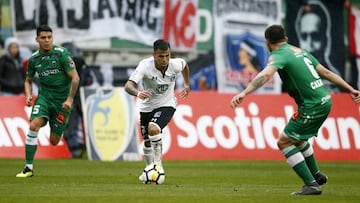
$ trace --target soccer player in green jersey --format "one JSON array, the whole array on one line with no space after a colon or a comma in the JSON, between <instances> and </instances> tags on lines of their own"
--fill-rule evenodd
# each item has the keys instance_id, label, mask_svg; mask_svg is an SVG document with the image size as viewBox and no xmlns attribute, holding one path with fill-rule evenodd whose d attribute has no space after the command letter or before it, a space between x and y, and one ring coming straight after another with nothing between
<instances>
[{"instance_id":1,"label":"soccer player in green jersey","mask_svg":"<svg viewBox=\"0 0 360 203\"><path fill-rule=\"evenodd\" d=\"M242 92L234 96L229 105L234 108L241 104L247 95L263 85L277 72L278 72L288 93L296 102L298 108L279 137L277 143L278 147L286 158L288 163L305 184L301 190L291 194L296 195L312 195L321 194L322 190L320 185L325 184L328 178L325 174L321 173L317 164L312 146L309 144L308 139L317 135L319 129L327 117L330 111L332 102L329 92L322 82L323 78L335 84L350 94L351 97L355 103L360 103L360 92L352 87L340 77L323 66L308 52L292 45L288 44L284 29L281 25L272 25L266 29L265 34L266 44L270 52L270 55L267 66L262 70Z\"/></svg>"},{"instance_id":2,"label":"soccer player in green jersey","mask_svg":"<svg viewBox=\"0 0 360 203\"><path fill-rule=\"evenodd\" d=\"M35 100L30 117L30 125L29 130L26 136L25 147L25 156L26 162L24 170L16 175L16 177L31 177L34 175L33 170L33 163L34 157L37 147L37 138L39 130L49 122L50 126L50 144L57 145L61 139L64 130L68 122L72 108L74 97L78 89L79 81L79 76L76 70L75 64L69 52L64 48L53 44L53 36L52 29L46 25L40 25L36 31L36 41L40 48L33 54L29 60L25 83L24 85L25 89L26 105L32 106L32 81L36 72L40 79L40 86L37 99Z\"/></svg>"}]
</instances>

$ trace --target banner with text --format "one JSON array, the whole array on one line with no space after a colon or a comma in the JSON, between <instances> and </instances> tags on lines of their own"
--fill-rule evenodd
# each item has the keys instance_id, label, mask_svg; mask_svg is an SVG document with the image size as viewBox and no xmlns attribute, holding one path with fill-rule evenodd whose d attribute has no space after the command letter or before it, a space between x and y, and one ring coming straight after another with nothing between
<instances>
[{"instance_id":1,"label":"banner with text","mask_svg":"<svg viewBox=\"0 0 360 203\"><path fill-rule=\"evenodd\" d=\"M296 110L296 106L292 99L286 94L272 95L262 95L254 94L249 96L240 107L234 109L230 108L230 100L235 95L210 92L192 92L186 100L180 99L177 110L172 120L164 130L163 147L164 159L172 160L195 159L220 160L224 159L247 160L251 159L264 160L284 160L283 156L277 147L277 138L293 114ZM360 161L360 106L354 104L348 94L332 94L333 102L331 113L319 131L317 138L310 139L318 160L347 161Z\"/></svg>"},{"instance_id":2,"label":"banner with text","mask_svg":"<svg viewBox=\"0 0 360 203\"><path fill-rule=\"evenodd\" d=\"M179 99L179 104L176 112L172 120L163 132L163 151L165 160L221 160L225 159L244 160L256 159L261 160L284 160L283 156L277 148L276 143L278 136L296 109L296 105L290 97L284 94L276 95L250 95L239 108L232 109L228 106L233 94L221 94L214 92L193 92L186 100ZM112 160L116 157L125 160L138 160L142 151L141 138L138 127L133 123L139 120L136 115L131 115L130 111L136 111L136 107L130 107L131 99L124 95L123 91L95 91L89 89L87 94L92 96L88 98L86 119L87 125L87 144L89 156L95 159ZM314 148L318 160L327 161L360 161L360 106L353 103L347 94L332 94L333 106L329 116L319 131L318 136L310 141ZM1 96L0 101L0 158L24 158L25 135L28 129L30 108L25 107L24 96ZM49 129L47 125L40 130L38 142L39 147L35 158L72 158L63 139L57 146L51 146L49 139ZM125 138L121 135L125 132L132 132L132 138ZM89 130L95 132L91 136ZM124 123L130 127L123 127ZM96 137L97 141L91 140Z\"/></svg>"},{"instance_id":3,"label":"banner with text","mask_svg":"<svg viewBox=\"0 0 360 203\"><path fill-rule=\"evenodd\" d=\"M25 136L29 129L29 118L31 111L31 107L26 107L25 102L25 96L0 96L0 158L25 158ZM35 158L72 158L67 145L64 139L61 140L58 145L52 146L49 140L50 134L50 128L48 123L46 126L40 129L38 136L38 148L36 153Z\"/></svg>"},{"instance_id":4,"label":"banner with text","mask_svg":"<svg viewBox=\"0 0 360 203\"><path fill-rule=\"evenodd\" d=\"M197 0L188 0L184 1L176 0L132 1L120 0L90 0L68 1L50 1L28 0L11 0L11 6L13 14L14 35L19 38L23 45L34 45L35 30L38 25L42 24L46 24L53 28L56 43L110 38L111 37L118 37L122 39L128 40L151 46L156 39L163 37L171 41L173 50L182 50L187 51L196 49L196 39L197 23L196 16Z\"/></svg>"}]
</instances>

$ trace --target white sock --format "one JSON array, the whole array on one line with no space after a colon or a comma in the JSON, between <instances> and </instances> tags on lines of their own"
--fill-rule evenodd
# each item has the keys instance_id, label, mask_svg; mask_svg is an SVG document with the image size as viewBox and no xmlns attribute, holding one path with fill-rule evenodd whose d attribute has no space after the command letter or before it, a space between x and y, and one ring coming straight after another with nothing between
<instances>
[{"instance_id":1,"label":"white sock","mask_svg":"<svg viewBox=\"0 0 360 203\"><path fill-rule=\"evenodd\" d=\"M26 164L25 166L29 168L31 170L33 170L33 164Z\"/></svg>"},{"instance_id":2,"label":"white sock","mask_svg":"<svg viewBox=\"0 0 360 203\"><path fill-rule=\"evenodd\" d=\"M149 137L151 141L151 145L154 151L154 164L162 166L161 158L162 160L162 134L156 134L158 135L150 136Z\"/></svg>"},{"instance_id":3,"label":"white sock","mask_svg":"<svg viewBox=\"0 0 360 203\"><path fill-rule=\"evenodd\" d=\"M151 164L152 164L153 160L153 152L152 147L149 147L143 146L144 158L146 165L147 166Z\"/></svg>"}]
</instances>

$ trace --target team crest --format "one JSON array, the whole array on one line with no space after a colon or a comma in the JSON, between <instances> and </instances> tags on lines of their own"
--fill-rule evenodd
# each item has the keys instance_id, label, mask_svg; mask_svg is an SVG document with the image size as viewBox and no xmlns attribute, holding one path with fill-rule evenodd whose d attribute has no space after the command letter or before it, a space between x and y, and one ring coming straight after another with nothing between
<instances>
[{"instance_id":1,"label":"team crest","mask_svg":"<svg viewBox=\"0 0 360 203\"><path fill-rule=\"evenodd\" d=\"M137 150L136 141L132 139L137 138L135 122L133 110L133 102L131 97L125 93L124 89L114 88L108 89L98 88L94 94L90 94L86 99L86 127L89 143L88 141L90 156L91 159L97 159L111 161L123 158L125 152L130 151L134 154Z\"/></svg>"},{"instance_id":2,"label":"team crest","mask_svg":"<svg viewBox=\"0 0 360 203\"><path fill-rule=\"evenodd\" d=\"M71 68L75 68L75 64L73 60L69 55L68 57L68 61L69 65Z\"/></svg>"}]
</instances>

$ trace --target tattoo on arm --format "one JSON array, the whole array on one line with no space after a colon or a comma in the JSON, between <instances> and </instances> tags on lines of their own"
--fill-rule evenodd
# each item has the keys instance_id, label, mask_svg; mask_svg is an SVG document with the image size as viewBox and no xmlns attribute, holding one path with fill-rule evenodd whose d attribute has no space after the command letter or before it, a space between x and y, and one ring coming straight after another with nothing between
<instances>
[{"instance_id":1,"label":"tattoo on arm","mask_svg":"<svg viewBox=\"0 0 360 203\"><path fill-rule=\"evenodd\" d=\"M256 88L258 88L262 86L265 82L265 78L264 76L260 76L260 77L253 79L255 80L251 82L251 85Z\"/></svg>"},{"instance_id":2,"label":"tattoo on arm","mask_svg":"<svg viewBox=\"0 0 360 203\"><path fill-rule=\"evenodd\" d=\"M125 86L125 91L129 93L130 95L137 96L138 92L136 85L136 84L130 81L128 81Z\"/></svg>"},{"instance_id":3,"label":"tattoo on arm","mask_svg":"<svg viewBox=\"0 0 360 203\"><path fill-rule=\"evenodd\" d=\"M76 93L78 90L79 83L77 82L71 82L69 94L68 96L72 98L74 98Z\"/></svg>"}]
</instances>

